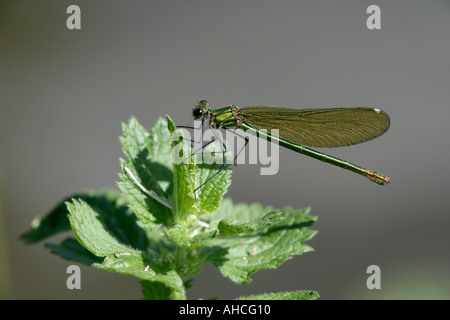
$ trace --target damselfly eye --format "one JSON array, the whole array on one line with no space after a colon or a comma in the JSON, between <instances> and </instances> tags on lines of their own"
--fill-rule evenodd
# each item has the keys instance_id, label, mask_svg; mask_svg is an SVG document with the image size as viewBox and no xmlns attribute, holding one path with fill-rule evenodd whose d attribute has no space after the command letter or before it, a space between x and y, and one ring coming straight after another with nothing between
<instances>
[{"instance_id":1,"label":"damselfly eye","mask_svg":"<svg viewBox=\"0 0 450 320\"><path fill-rule=\"evenodd\" d=\"M200 118L203 114L203 111L201 107L197 107L193 109L193 117L196 119Z\"/></svg>"},{"instance_id":2,"label":"damselfly eye","mask_svg":"<svg viewBox=\"0 0 450 320\"><path fill-rule=\"evenodd\" d=\"M198 105L198 106L206 109L208 107L208 103L207 100L201 100Z\"/></svg>"}]
</instances>

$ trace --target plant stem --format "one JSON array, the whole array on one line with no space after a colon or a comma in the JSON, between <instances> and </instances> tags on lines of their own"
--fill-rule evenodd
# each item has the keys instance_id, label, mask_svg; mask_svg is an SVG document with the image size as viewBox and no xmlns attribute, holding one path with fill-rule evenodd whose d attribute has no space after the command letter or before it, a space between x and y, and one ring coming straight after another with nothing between
<instances>
[{"instance_id":1,"label":"plant stem","mask_svg":"<svg viewBox=\"0 0 450 320\"><path fill-rule=\"evenodd\" d=\"M186 300L186 295L184 287L182 290L180 290L172 289L172 291L170 297L171 300Z\"/></svg>"},{"instance_id":2,"label":"plant stem","mask_svg":"<svg viewBox=\"0 0 450 320\"><path fill-rule=\"evenodd\" d=\"M178 245L175 249L175 269L178 274L179 274L180 278L184 279L185 275L186 261L186 249ZM183 288L179 290L172 290L171 299L174 300L186 300L186 295L185 288L183 285Z\"/></svg>"}]
</instances>

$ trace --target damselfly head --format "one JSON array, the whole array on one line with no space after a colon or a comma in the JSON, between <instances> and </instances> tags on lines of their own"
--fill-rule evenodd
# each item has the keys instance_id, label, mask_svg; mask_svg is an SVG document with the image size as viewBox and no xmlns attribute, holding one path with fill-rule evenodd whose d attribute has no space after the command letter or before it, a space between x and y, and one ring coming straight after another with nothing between
<instances>
[{"instance_id":1,"label":"damselfly head","mask_svg":"<svg viewBox=\"0 0 450 320\"><path fill-rule=\"evenodd\" d=\"M202 118L206 111L208 106L208 102L205 100L201 100L193 109L193 115L194 119L197 119Z\"/></svg>"}]
</instances>

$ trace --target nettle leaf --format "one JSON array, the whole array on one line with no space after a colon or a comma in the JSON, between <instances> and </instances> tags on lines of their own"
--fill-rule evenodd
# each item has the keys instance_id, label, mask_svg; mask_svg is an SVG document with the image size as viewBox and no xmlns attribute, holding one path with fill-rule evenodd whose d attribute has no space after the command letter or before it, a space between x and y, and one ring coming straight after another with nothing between
<instances>
[{"instance_id":1,"label":"nettle leaf","mask_svg":"<svg viewBox=\"0 0 450 320\"><path fill-rule=\"evenodd\" d=\"M188 216L193 216L197 217L203 214L211 213L217 210L222 202L223 196L226 193L231 182L231 168L222 164L206 164L200 155L200 162L196 163L199 156L193 152L201 152L201 150L194 150L190 146L190 142L183 138L183 132L177 129L171 118L167 116L169 130L172 135L172 155L176 157L178 161L173 165L174 177L174 187L175 215L178 220L187 220L188 223L194 221ZM211 144L204 150L205 156L212 152L222 153L221 145L216 144ZM194 191L200 186L202 187L195 192Z\"/></svg>"},{"instance_id":2,"label":"nettle leaf","mask_svg":"<svg viewBox=\"0 0 450 320\"><path fill-rule=\"evenodd\" d=\"M309 208L301 210L295 210L291 208L280 209L284 220L253 233L248 233L222 238L217 238L207 241L202 251L206 258L217 266L223 275L238 283L247 283L251 281L250 275L259 270L277 267L293 256L305 252L312 251L312 248L304 243L315 235L317 232L309 229L317 217L308 216ZM216 220L225 220L229 224L238 222L244 219L252 220L256 215L264 216L264 212L271 211L271 207L265 209L258 205L252 205L248 206L243 204L233 205L229 200L224 202L221 207L211 218L211 224Z\"/></svg>"},{"instance_id":3,"label":"nettle leaf","mask_svg":"<svg viewBox=\"0 0 450 320\"><path fill-rule=\"evenodd\" d=\"M230 183L229 178L231 174L231 170L223 170L219 171L203 164L196 164L194 156L194 151L189 140L186 139L182 130L177 129L171 118L167 116L167 123L169 131L171 134L173 169L173 209L176 222L164 231L165 235L179 246L186 248L193 248L200 242L214 237L218 230L204 232L198 223L198 216L204 213L209 213L216 210L219 206ZM196 189L211 176L217 174L198 190L196 195ZM215 193L213 199L210 198L211 192L203 192L207 185L207 190L214 190Z\"/></svg>"},{"instance_id":4,"label":"nettle leaf","mask_svg":"<svg viewBox=\"0 0 450 320\"><path fill-rule=\"evenodd\" d=\"M93 207L97 207L106 212L113 214L116 219L123 220L119 217L123 217L132 214L117 191L107 189L98 191L89 190L74 194L66 198L45 216L37 216L33 220L29 231L21 235L21 238L28 243L35 243L59 233L70 230L70 224L68 218L67 219L68 211L65 202L73 198L81 199ZM140 240L136 239L136 241L143 241L143 235L138 233L134 235L141 238ZM116 230L121 230L124 226L122 221L120 226Z\"/></svg>"},{"instance_id":5,"label":"nettle leaf","mask_svg":"<svg viewBox=\"0 0 450 320\"><path fill-rule=\"evenodd\" d=\"M309 290L301 290L303 291L290 292L268 293L263 294L244 297L240 297L239 300L313 300L319 298L319 294L317 292Z\"/></svg>"},{"instance_id":6,"label":"nettle leaf","mask_svg":"<svg viewBox=\"0 0 450 320\"><path fill-rule=\"evenodd\" d=\"M167 128L167 124L163 119L159 119L153 128L149 132L138 122L136 118L131 117L128 124L122 124L123 136L119 138L123 146L123 151L127 157L126 160L120 159L121 172L119 174L121 181L117 183L118 186L123 193L137 217L139 226L147 230L156 228L161 225L168 225L171 223L172 213L171 209L147 194L142 189L132 178L126 168L130 171L134 178L145 188L155 193L156 197L163 199L170 203L173 185L173 177L170 138L170 133Z\"/></svg>"},{"instance_id":7,"label":"nettle leaf","mask_svg":"<svg viewBox=\"0 0 450 320\"><path fill-rule=\"evenodd\" d=\"M103 257L98 257L92 253L84 247L75 239L71 238L67 238L60 244L46 243L45 246L49 251L67 260L79 262L83 263L87 265L92 265L96 263L100 263L103 261Z\"/></svg>"},{"instance_id":8,"label":"nettle leaf","mask_svg":"<svg viewBox=\"0 0 450 320\"><path fill-rule=\"evenodd\" d=\"M140 281L141 289L145 300L168 300L172 299L172 291L162 283L146 280L142 280Z\"/></svg>"},{"instance_id":9,"label":"nettle leaf","mask_svg":"<svg viewBox=\"0 0 450 320\"><path fill-rule=\"evenodd\" d=\"M120 137L127 160L120 159L121 170L120 177L122 181L117 183L138 218L138 224L145 229L153 229L161 225L170 226L181 223L191 223L201 214L213 212L218 209L230 183L231 171L228 167L216 174L223 165L214 165L196 164L192 155L193 150L190 146L190 142L182 139L182 133L176 127L171 118L167 116L167 120L160 118L154 127L149 132L132 116L128 124L123 124L123 136ZM194 194L196 188L215 173L214 177ZM141 186L155 194L153 197L148 195ZM174 163L173 156L184 161ZM131 177L127 170L135 177L138 183ZM170 206L165 206L163 202L168 202Z\"/></svg>"},{"instance_id":10,"label":"nettle leaf","mask_svg":"<svg viewBox=\"0 0 450 320\"><path fill-rule=\"evenodd\" d=\"M168 238L179 246L186 248L193 248L200 242L214 238L219 231L216 229L204 231L199 230L203 228L200 226L187 226L177 225L169 229L165 230L165 233Z\"/></svg>"},{"instance_id":11,"label":"nettle leaf","mask_svg":"<svg viewBox=\"0 0 450 320\"><path fill-rule=\"evenodd\" d=\"M239 235L245 233L252 233L276 223L277 223L283 220L282 212L278 211L272 211L261 217L254 219L247 223L237 224L230 224L222 219L218 225L218 235L223 237L235 235Z\"/></svg>"},{"instance_id":12,"label":"nettle leaf","mask_svg":"<svg viewBox=\"0 0 450 320\"><path fill-rule=\"evenodd\" d=\"M228 158L226 167L221 163L204 164L206 163L199 164L200 170L198 174L198 179L199 185L207 181L197 192L198 199L197 200L200 204L200 208L198 214L200 215L217 211L222 203L223 197L231 183L231 178L232 170L230 165L234 162ZM223 152L222 148L219 143L215 143L208 146L205 150L205 154L216 152L219 154Z\"/></svg>"},{"instance_id":13,"label":"nettle leaf","mask_svg":"<svg viewBox=\"0 0 450 320\"><path fill-rule=\"evenodd\" d=\"M198 184L196 179L199 169L191 157L191 149L189 144L183 137L182 131L177 129L171 118L167 116L168 126L169 131L172 137L171 142L173 159L176 159L173 163L173 173L174 195L173 197L175 218L177 223L187 219L191 215L197 215L199 205L196 201L194 191Z\"/></svg>"},{"instance_id":14,"label":"nettle leaf","mask_svg":"<svg viewBox=\"0 0 450 320\"><path fill-rule=\"evenodd\" d=\"M160 282L176 290L182 290L183 286L183 282L176 271L165 265L159 263L148 253L132 247L127 244L121 242L109 232L106 226L103 213L94 211L87 203L82 200L73 199L72 202L68 202L67 206L70 213L69 218L72 229L79 243L81 244L93 254L98 257L105 257L101 263L93 263L92 266L109 271L132 275L141 279Z\"/></svg>"}]
</instances>

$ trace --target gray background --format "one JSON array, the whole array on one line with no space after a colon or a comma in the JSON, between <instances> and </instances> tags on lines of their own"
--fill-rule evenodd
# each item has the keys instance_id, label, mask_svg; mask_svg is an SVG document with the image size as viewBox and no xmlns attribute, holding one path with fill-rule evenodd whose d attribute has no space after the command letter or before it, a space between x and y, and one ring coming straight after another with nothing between
<instances>
[{"instance_id":1,"label":"gray background","mask_svg":"<svg viewBox=\"0 0 450 320\"><path fill-rule=\"evenodd\" d=\"M235 285L225 278L210 264L206 264L188 292L188 298L210 297L231 298L246 294L303 289L317 290L323 299L450 298L450 168L450 1L69 1L0 1L0 262L1 298L40 299L112 298L141 299L140 287L136 279L82 266L82 290L71 291L66 288L66 267L72 263L46 252L42 244L27 246L18 239L35 215L43 215L67 195L88 188L115 187L121 148L117 138L122 133L120 124L134 114L149 129L159 117L169 114L177 124L192 124L191 106L200 99L206 98L214 105L273 105L301 107L373 106L387 111L391 117L391 127L387 134L373 141L356 146L323 151L390 176L392 184L382 187L356 175L287 150L281 150L281 168L276 176L260 176L258 165L236 167L228 194L235 202L258 202L276 207L312 207L311 214L320 217L314 228L320 232L309 244L316 250L290 260L277 269L257 272L250 285ZM71 4L80 5L82 13L82 30L69 32L66 27L66 7ZM366 29L366 9L371 3L381 6L381 30ZM366 268L373 263L381 267L381 290L368 290ZM68 235L50 239L57 243Z\"/></svg>"}]
</instances>

